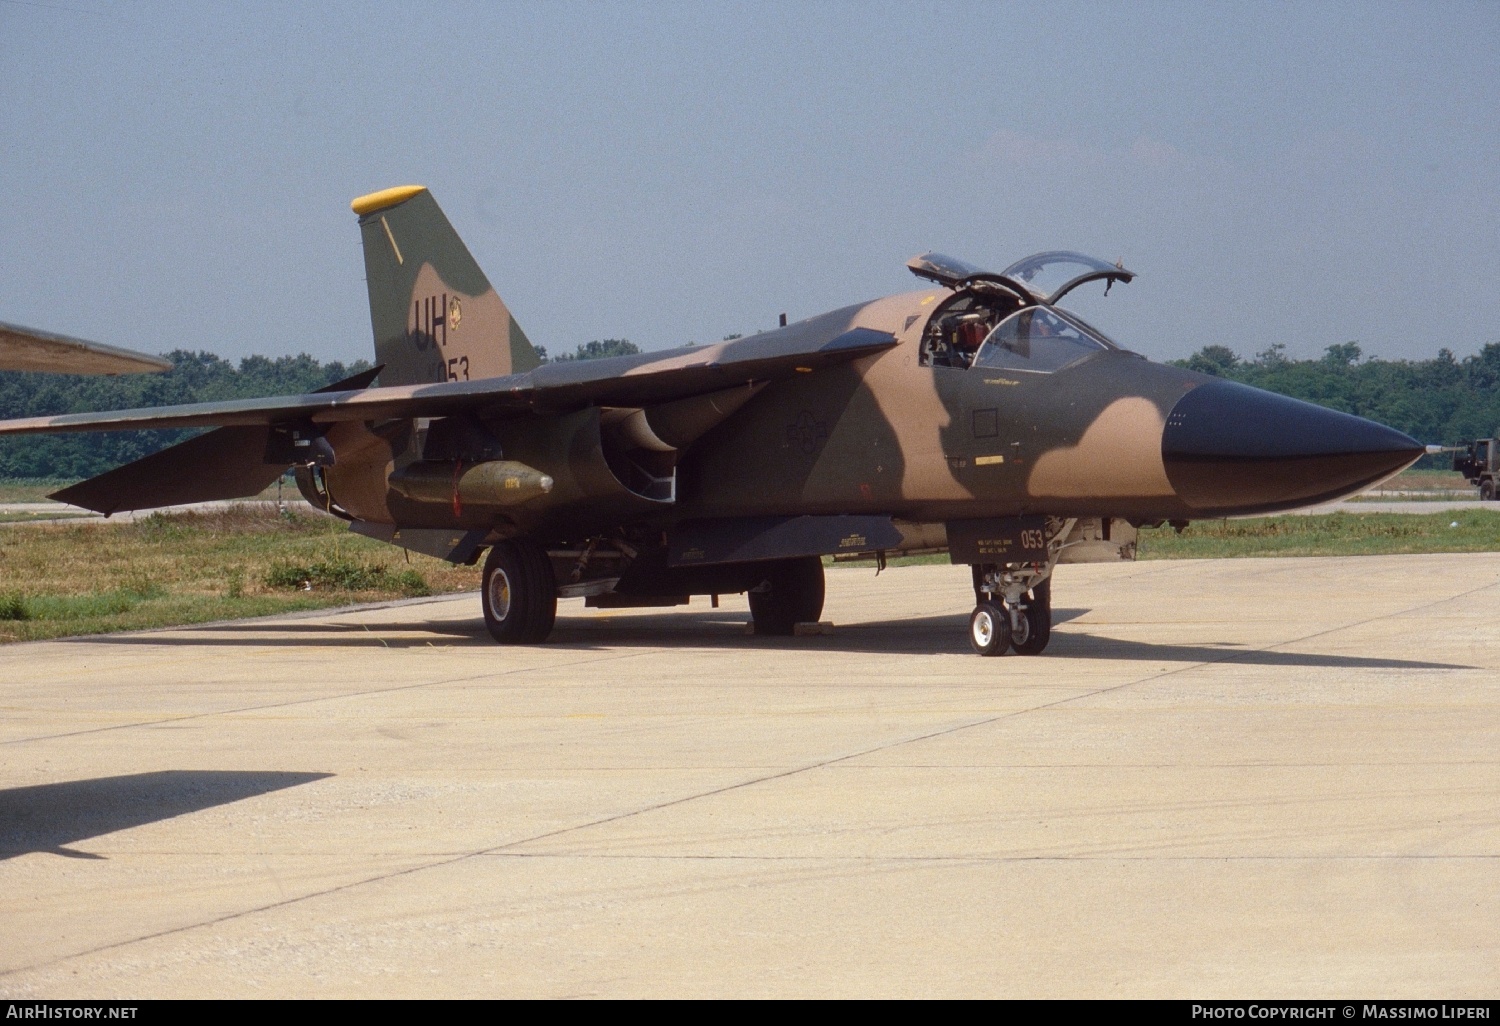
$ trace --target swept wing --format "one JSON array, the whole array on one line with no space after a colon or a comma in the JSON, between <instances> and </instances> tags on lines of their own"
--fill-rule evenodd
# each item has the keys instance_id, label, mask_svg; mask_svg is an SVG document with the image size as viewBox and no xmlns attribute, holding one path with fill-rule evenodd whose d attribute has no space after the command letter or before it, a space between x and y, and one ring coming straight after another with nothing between
<instances>
[{"instance_id":1,"label":"swept wing","mask_svg":"<svg viewBox=\"0 0 1500 1026\"><path fill-rule=\"evenodd\" d=\"M639 406L673 400L750 382L765 381L816 370L880 352L896 344L893 334L855 326L830 338L813 322L733 342L608 359L551 363L523 373L479 380L378 388L0 421L0 435L81 431L246 426L448 416L461 412L492 416L561 412L591 405Z\"/></svg>"}]
</instances>

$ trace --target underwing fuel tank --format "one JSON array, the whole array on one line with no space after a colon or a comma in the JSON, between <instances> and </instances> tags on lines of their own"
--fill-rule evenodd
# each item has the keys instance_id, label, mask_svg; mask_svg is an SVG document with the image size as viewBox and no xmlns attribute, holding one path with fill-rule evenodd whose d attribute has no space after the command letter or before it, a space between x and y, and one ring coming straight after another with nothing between
<instances>
[{"instance_id":1,"label":"underwing fuel tank","mask_svg":"<svg viewBox=\"0 0 1500 1026\"><path fill-rule=\"evenodd\" d=\"M523 463L511 460L490 460L466 466L459 462L417 461L391 474L389 488L412 501L476 507L510 507L543 497L553 490L555 483L553 477Z\"/></svg>"}]
</instances>

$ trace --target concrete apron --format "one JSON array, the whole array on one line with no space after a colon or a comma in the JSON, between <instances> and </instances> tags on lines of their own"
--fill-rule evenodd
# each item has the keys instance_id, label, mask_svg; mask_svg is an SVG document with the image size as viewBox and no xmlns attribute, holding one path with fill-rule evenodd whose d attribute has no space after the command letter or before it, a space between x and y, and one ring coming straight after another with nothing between
<instances>
[{"instance_id":1,"label":"concrete apron","mask_svg":"<svg viewBox=\"0 0 1500 1026\"><path fill-rule=\"evenodd\" d=\"M669 612L590 611L566 602L551 644L503 651L486 638L476 597L0 649L0 996L284 996L865 995L1485 997L1500 989L1500 554L1159 562L1061 568L1055 590L1059 624L1046 656L982 659L969 654L964 625L972 602L964 567L830 571L827 637L746 637L743 598Z\"/></svg>"}]
</instances>

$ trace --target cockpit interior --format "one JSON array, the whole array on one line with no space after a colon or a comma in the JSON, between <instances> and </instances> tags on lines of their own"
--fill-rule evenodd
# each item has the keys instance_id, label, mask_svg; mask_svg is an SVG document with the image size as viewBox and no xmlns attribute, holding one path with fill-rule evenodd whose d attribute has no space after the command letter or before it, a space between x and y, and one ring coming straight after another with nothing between
<instances>
[{"instance_id":1,"label":"cockpit interior","mask_svg":"<svg viewBox=\"0 0 1500 1026\"><path fill-rule=\"evenodd\" d=\"M1109 339L1073 314L1054 306L1063 295L1087 281L1105 280L1107 289L1116 281L1128 282L1136 276L1124 268L1075 253L1056 251L1032 255L996 275L942 254L928 253L907 262L913 273L953 289L955 293L933 311L923 334L920 361L925 365L958 368L980 367L1046 374L1060 370L1096 352L1118 348ZM1049 280L1057 285L1044 291Z\"/></svg>"}]
</instances>

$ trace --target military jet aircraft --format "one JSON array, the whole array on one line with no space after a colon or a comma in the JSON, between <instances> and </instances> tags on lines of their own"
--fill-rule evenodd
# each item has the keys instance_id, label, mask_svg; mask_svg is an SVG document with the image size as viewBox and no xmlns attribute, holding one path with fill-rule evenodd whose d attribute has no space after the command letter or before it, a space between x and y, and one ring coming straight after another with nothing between
<instances>
[{"instance_id":1,"label":"military jet aircraft","mask_svg":"<svg viewBox=\"0 0 1500 1026\"><path fill-rule=\"evenodd\" d=\"M485 555L481 602L487 629L499 643L538 643L552 632L559 597L603 607L680 605L691 596L747 592L755 631L783 635L822 613L824 556L943 552L971 569L976 600L969 640L981 655L1041 653L1051 634L1051 574L1058 563L1132 558L1140 526L1284 510L1353 494L1407 467L1425 451L1413 438L1374 422L1144 359L1057 304L1084 282L1127 283L1135 276L1123 267L1065 251L1036 254L995 274L934 253L907 264L929 287L836 310L737 341L608 359L539 365L533 347L425 187L406 185L354 200L362 235L378 367L317 394L2 422L0 434L208 426L216 430L54 494L56 498L104 513L254 494L291 466L304 497L363 535L467 565Z\"/></svg>"},{"instance_id":2,"label":"military jet aircraft","mask_svg":"<svg viewBox=\"0 0 1500 1026\"><path fill-rule=\"evenodd\" d=\"M172 369L172 363L161 358L124 349L38 330L0 322L0 371L21 371L97 375L162 372Z\"/></svg>"}]
</instances>

